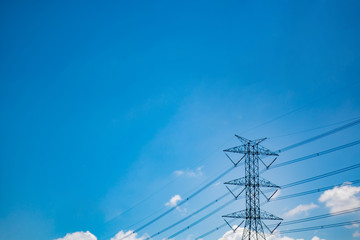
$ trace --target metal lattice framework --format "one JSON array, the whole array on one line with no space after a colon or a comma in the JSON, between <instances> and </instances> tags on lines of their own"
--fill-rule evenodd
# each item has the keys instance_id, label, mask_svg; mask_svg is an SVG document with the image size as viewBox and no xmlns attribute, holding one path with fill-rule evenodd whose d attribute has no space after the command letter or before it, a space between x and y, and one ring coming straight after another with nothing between
<instances>
[{"instance_id":1,"label":"metal lattice framework","mask_svg":"<svg viewBox=\"0 0 360 240\"><path fill-rule=\"evenodd\" d=\"M278 156L278 154L267 149L260 145L260 143L267 139L265 138L254 140L249 140L239 136L234 135L241 141L242 145L224 150L227 157L231 160L235 167L245 158L245 177L226 182L223 184L230 185L235 185L244 187L240 193L236 194L227 186L226 186L236 200L244 190L245 191L246 197L246 210L239 211L222 216L227 224L229 225L234 232L241 226L245 220L244 230L242 238L243 240L262 239L266 239L263 227L263 224L272 234L281 222L279 222L275 228L271 230L266 225L263 220L276 220L281 221L282 219L274 215L260 209L260 193L269 201L274 195L280 187L259 176L259 162L262 162L267 169L276 159L276 157L268 166L260 157L269 156ZM226 218L235 218L244 219L235 229L226 221ZM236 162L234 162L227 153L238 153L244 155ZM260 188L277 188L268 198Z\"/></svg>"}]
</instances>

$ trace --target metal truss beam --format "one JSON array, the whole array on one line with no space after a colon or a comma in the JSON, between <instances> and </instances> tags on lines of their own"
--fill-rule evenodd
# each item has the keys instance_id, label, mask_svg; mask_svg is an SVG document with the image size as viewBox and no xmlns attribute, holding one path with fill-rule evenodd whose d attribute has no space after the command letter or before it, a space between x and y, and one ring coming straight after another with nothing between
<instances>
[{"instance_id":1,"label":"metal truss beam","mask_svg":"<svg viewBox=\"0 0 360 240\"><path fill-rule=\"evenodd\" d=\"M239 218L245 220L244 230L242 238L243 240L262 239L266 240L263 225L272 233L275 229L271 231L262 220L274 220L281 221L282 219L272 214L260 209L260 192L269 201L280 187L259 176L259 160L267 167L268 167L260 157L263 156L278 156L278 154L260 145L266 138L263 138L255 140L251 140L235 135L243 145L224 150L225 153L236 167L241 160L245 158L245 176L237 179L225 182L226 185L233 185L244 186L244 189L240 193L236 195L226 186L236 199L244 190L246 195L246 208L247 209L228 214L222 216L227 224L226 218ZM243 154L239 161L235 162L226 154L227 152ZM260 188L276 188L277 190L268 198ZM234 229L229 225L235 233L239 226Z\"/></svg>"}]
</instances>

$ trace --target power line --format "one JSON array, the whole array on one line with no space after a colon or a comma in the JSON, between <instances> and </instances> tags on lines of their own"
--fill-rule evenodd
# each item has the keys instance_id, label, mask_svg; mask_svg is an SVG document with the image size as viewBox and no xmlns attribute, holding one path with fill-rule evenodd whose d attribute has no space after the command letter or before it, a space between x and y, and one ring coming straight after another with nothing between
<instances>
[{"instance_id":1,"label":"power line","mask_svg":"<svg viewBox=\"0 0 360 240\"><path fill-rule=\"evenodd\" d=\"M305 218L282 222L281 226L284 226L296 224L305 222L317 220L327 218L341 215L346 214L353 213L359 211L360 211L360 207L355 208L349 209L348 209L331 213L324 214Z\"/></svg>"},{"instance_id":2,"label":"power line","mask_svg":"<svg viewBox=\"0 0 360 240\"><path fill-rule=\"evenodd\" d=\"M220 225L217 227L199 236L195 238L195 240L199 240L215 232L220 229L224 228L224 227L229 225L227 223L223 223L225 224ZM229 224L232 223L237 219L232 219L228 221Z\"/></svg>"},{"instance_id":3,"label":"power line","mask_svg":"<svg viewBox=\"0 0 360 240\"><path fill-rule=\"evenodd\" d=\"M307 231L323 229L338 227L360 223L360 220L353 220L351 221L343 222L339 223L324 225L309 227L301 228L286 230L281 231L281 233L285 234L290 233L302 232Z\"/></svg>"},{"instance_id":4,"label":"power line","mask_svg":"<svg viewBox=\"0 0 360 240\"><path fill-rule=\"evenodd\" d=\"M175 237L189 229L194 226L198 224L214 214L227 206L229 206L233 201L234 203L235 199L231 199L231 200L220 206L211 212L201 218L197 220L191 224L175 233L169 237L167 238L169 239Z\"/></svg>"},{"instance_id":5,"label":"power line","mask_svg":"<svg viewBox=\"0 0 360 240\"><path fill-rule=\"evenodd\" d=\"M225 182L225 184L231 185L242 186L244 187L243 191L245 191L246 202L246 206L245 210L238 211L228 214L222 216L227 223L226 218L233 218L244 219L245 222L243 234L243 239L257 239L261 238L265 239L264 226L263 220L269 220L282 221L283 219L261 209L260 200L260 192L265 196L261 188L272 188L276 189L272 196L277 192L280 187L261 177L259 173L259 165L260 161L263 162L261 158L263 156L278 156L278 154L260 145L266 138L254 140L249 140L242 137L235 136L241 141L242 145L223 150L227 152L237 153L243 155L241 159L245 158L245 177L237 178L237 179ZM233 194L235 199L243 192L241 191L236 197L231 190L227 187L229 191ZM238 229L234 229L229 223L230 228L235 232ZM235 167L238 163L234 163ZM275 230L268 230L273 231Z\"/></svg>"},{"instance_id":6,"label":"power line","mask_svg":"<svg viewBox=\"0 0 360 240\"><path fill-rule=\"evenodd\" d=\"M179 203L178 205L171 208L157 217L151 220L122 238L121 240L126 238L143 229L155 222L161 218L167 215L173 211L179 206L180 206L189 200L193 198L201 192L210 186L215 182L221 178L234 169L234 167L231 167L212 180L204 186ZM278 150L277 152L282 152L287 151L294 148L314 141L319 139L330 135L346 129L356 125L360 123L360 120L357 120L339 127L335 129L328 131L324 133L303 141ZM324 152L329 153L337 150L327 150L328 152L324 151ZM292 161L301 161L306 159L299 160L301 159L296 159ZM321 155L319 154L321 153L314 154L318 156ZM291 164L286 162L288 164L282 163L284 165ZM280 165L278 164L271 167L276 168L274 166ZM312 158L308 156L305 157L309 158ZM360 139L357 144L360 143ZM313 156L311 157L315 157L317 156ZM352 146L356 144L351 145ZM341 149L336 149L339 150Z\"/></svg>"},{"instance_id":7,"label":"power line","mask_svg":"<svg viewBox=\"0 0 360 240\"><path fill-rule=\"evenodd\" d=\"M316 140L325 136L330 135L337 132L345 129L349 127L354 126L360 123L360 120L358 120L340 127L331 131L327 132L323 134L304 141L287 147L279 150L276 152L282 152L290 149L295 147L295 145L299 145L297 146L303 145L305 141L310 142ZM161 191L166 187L175 181L176 181L176 179L169 182L162 187L156 191L148 195L148 196L129 207L129 208L125 210L117 216L114 218L117 218L121 216L130 211L139 205L143 203L152 197L157 193ZM260 125L265 125L275 120L271 120L262 124ZM295 112L293 111L289 111L291 112L281 115L285 116L289 114ZM198 163L204 161L202 160L198 161L197 165ZM342 122L345 122L350 120L346 120ZM280 116L279 118L275 118L277 119L281 118ZM357 119L359 118L354 118Z\"/></svg>"},{"instance_id":8,"label":"power line","mask_svg":"<svg viewBox=\"0 0 360 240\"><path fill-rule=\"evenodd\" d=\"M328 177L358 168L360 167L360 163L353 165L344 168L329 172L319 175L305 179L294 182L284 185L281 186L281 189L284 189L302 184ZM230 193L226 193L219 198L214 201L213 201L206 205L202 208L185 218L170 226L166 228L154 235L152 235L152 237L160 234L174 226L175 226L206 209L212 205L216 203L222 199ZM269 191L265 191L263 192L267 192Z\"/></svg>"},{"instance_id":9,"label":"power line","mask_svg":"<svg viewBox=\"0 0 360 240\"><path fill-rule=\"evenodd\" d=\"M261 205L271 202L286 199L302 196L325 191L337 186L341 186L343 184L336 184L338 185L334 185L326 187L315 189L294 194L290 194L282 197L279 197L274 200L261 203ZM206 219L225 207L231 204L236 199L231 199L231 200L227 202L208 214L196 221L184 228L167 238L169 239L176 236L193 227ZM360 183L360 178L351 182L354 184L356 184Z\"/></svg>"},{"instance_id":10,"label":"power line","mask_svg":"<svg viewBox=\"0 0 360 240\"><path fill-rule=\"evenodd\" d=\"M288 184L281 186L282 189L294 186L313 181L323 178L342 173L343 172L349 171L360 167L360 163L351 166L333 171L323 174L309 178L298 181ZM199 213L216 203L222 199L226 196L230 194L228 193L223 195L219 198L211 202L204 207L198 210L192 214L186 217L186 219L182 219L175 223L158 232L151 236L152 237L156 236L164 232L181 223ZM311 158L315 157L320 156L315 153L301 158L299 159L306 160L303 158L310 159L310 157L308 156L311 156ZM284 163L286 165L291 164L297 162L298 159L290 160ZM340 150L344 148L339 148L342 146L338 147L335 147L335 149ZM330 150L323 151L329 153L330 153L332 149L328 149ZM223 209L225 206L219 208Z\"/></svg>"},{"instance_id":11,"label":"power line","mask_svg":"<svg viewBox=\"0 0 360 240\"><path fill-rule=\"evenodd\" d=\"M155 191L151 193L143 199L134 204L109 221L110 222L123 215L140 205L142 204L151 198L155 195L163 190L171 184L177 181L178 180L178 176L177 178L171 180ZM137 222L126 227L125 229L127 229L142 222L148 218L150 218L150 217L164 209L166 208L164 207L162 207L146 217ZM199 164L204 161L207 157L206 157L197 162L192 166L195 166Z\"/></svg>"},{"instance_id":12,"label":"power line","mask_svg":"<svg viewBox=\"0 0 360 240\"><path fill-rule=\"evenodd\" d=\"M288 184L281 186L282 190L283 189L291 187L305 183L320 179L338 174L355 169L360 167L360 163L356 164L351 166L340 169L333 171L329 172L319 175L313 177L298 181Z\"/></svg>"},{"instance_id":13,"label":"power line","mask_svg":"<svg viewBox=\"0 0 360 240\"><path fill-rule=\"evenodd\" d=\"M251 128L247 130L242 132L241 134L243 134L246 132L256 129L265 125L273 122L284 117L293 113L301 110L323 99L336 94L337 93L341 91L359 83L358 81L354 81L344 87L333 91L324 96L320 97L319 98L304 105L300 107L283 114L280 115L265 122Z\"/></svg>"},{"instance_id":14,"label":"power line","mask_svg":"<svg viewBox=\"0 0 360 240\"><path fill-rule=\"evenodd\" d=\"M333 134L351 127L356 125L360 123L360 119L357 120L341 126L332 130L328 131L324 133L311 138L300 142L289 146L281 149L277 151L278 153L286 151L302 145L319 139Z\"/></svg>"},{"instance_id":15,"label":"power line","mask_svg":"<svg viewBox=\"0 0 360 240\"><path fill-rule=\"evenodd\" d=\"M272 139L284 137L291 136L303 133L308 132L325 128L338 125L347 122L355 120L360 119L360 117L356 117L356 118L347 119L347 120L340 121L333 123L320 126L313 128L311 128L294 132L289 133L287 134L279 135L271 137L268 137L268 139Z\"/></svg>"},{"instance_id":16,"label":"power line","mask_svg":"<svg viewBox=\"0 0 360 240\"><path fill-rule=\"evenodd\" d=\"M160 192L167 186L175 182L178 179L172 179L172 181L170 181L162 187L153 192L143 199L137 202L131 206L109 221L110 222L116 219L129 212L133 209L142 204L151 198L155 195ZM135 225L136 224L133 224L129 226L127 227L131 227ZM160 211L165 208L163 208L156 211L156 212Z\"/></svg>"},{"instance_id":17,"label":"power line","mask_svg":"<svg viewBox=\"0 0 360 240\"><path fill-rule=\"evenodd\" d=\"M187 230L203 221L217 212L230 204L235 200L231 198L231 200L227 202L208 214L196 221L184 228L167 238L169 238L169 239L174 237L182 233ZM320 192L325 191L332 188L336 186L340 186L342 184L336 184L338 185L334 185L322 188L315 189L308 191L288 195L280 197L279 197L274 200L273 201L286 199L296 197L302 196L306 195ZM320 175L322 178L332 175L322 174L308 179L302 180L292 183L285 185L284 186L288 188L294 186L313 181L320 179ZM360 183L360 179L352 181L353 185L354 184ZM330 172L327 174L335 172L334 170L333 172ZM268 201L264 203L268 203L270 201ZM350 170L350 166L348 169ZM343 169L338 169L341 170ZM339 173L341 172L340 170ZM263 202L262 205L264 204Z\"/></svg>"},{"instance_id":18,"label":"power line","mask_svg":"<svg viewBox=\"0 0 360 240\"><path fill-rule=\"evenodd\" d=\"M298 181L281 186L281 189L283 189L295 186L302 184L320 179L338 174L355 169L360 167L360 163L347 167L329 172L309 178ZM189 215L170 225L159 231L144 240L146 240L152 238L161 234L167 231L185 221L189 219L199 213L205 210L214 204L220 201L230 194L229 191L218 198L205 205L205 206L201 208ZM268 191L263 191L266 192Z\"/></svg>"},{"instance_id":19,"label":"power line","mask_svg":"<svg viewBox=\"0 0 360 240\"><path fill-rule=\"evenodd\" d=\"M282 222L281 226L285 226L290 225L301 223L311 221L322 219L332 217L355 212L360 211L360 207L358 207L356 208L348 209L331 213L319 215L316 216L299 219L288 221L286 221ZM224 224L220 225L217 227L195 238L196 239L200 239L209 235L220 229L221 229L227 225L225 222ZM228 222L231 223L235 221L235 219L234 219L230 221ZM271 226L275 226L273 225L268 225Z\"/></svg>"},{"instance_id":20,"label":"power line","mask_svg":"<svg viewBox=\"0 0 360 240\"><path fill-rule=\"evenodd\" d=\"M124 239L132 235L137 232L141 231L141 230L155 222L166 215L173 211L178 207L182 205L197 195L211 185L224 176L232 170L234 168L229 168L214 179L198 190L182 201L175 206L171 208L157 217L148 222L142 226L138 228L122 238L120 240Z\"/></svg>"},{"instance_id":21,"label":"power line","mask_svg":"<svg viewBox=\"0 0 360 240\"><path fill-rule=\"evenodd\" d=\"M207 204L203 207L199 209L191 214L172 224L165 228L150 236L143 240L147 240L159 235L164 232L171 229L172 228L185 221L192 217L208 208L214 204L220 201L230 194L228 191L227 193L222 195L222 196L211 202Z\"/></svg>"},{"instance_id":22,"label":"power line","mask_svg":"<svg viewBox=\"0 0 360 240\"><path fill-rule=\"evenodd\" d=\"M310 159L316 157L334 152L340 150L360 144L360 140L358 140L353 142L352 142L339 146L332 148L316 153L312 154L292 160L277 164L273 165L267 168L270 169L272 169L284 166L302 161ZM267 169L264 169L262 172L266 171Z\"/></svg>"},{"instance_id":23,"label":"power line","mask_svg":"<svg viewBox=\"0 0 360 240\"><path fill-rule=\"evenodd\" d=\"M251 131L252 130L270 123L282 118L293 113L305 108L325 98L329 97L350 87L359 83L356 81L349 84L342 88L334 90L326 95L319 98L300 107L278 116L274 118L264 122L261 124L247 130L247 131ZM109 221L111 221L121 216L130 211L139 205L143 203L149 199L153 196L158 192L159 192L172 183L173 181L168 182L170 183L163 185L165 186L156 191L156 193L152 193L146 197L125 210L113 219ZM141 222L150 217L154 214L160 211L165 208L161 208L149 216L146 217L138 222L131 225L128 227L131 227ZM241 132L244 133L244 132L245 131ZM199 161L200 162L204 160Z\"/></svg>"},{"instance_id":24,"label":"power line","mask_svg":"<svg viewBox=\"0 0 360 240\"><path fill-rule=\"evenodd\" d=\"M325 187L315 189L298 193L286 195L284 196L279 196L279 197L275 199L270 201L270 202L274 201L283 200L285 199L297 197L311 194L325 191L331 189L335 187L341 186L343 184L335 184L337 185L333 185ZM358 179L350 182L353 184L357 184L360 183L360 179Z\"/></svg>"},{"instance_id":25,"label":"power line","mask_svg":"<svg viewBox=\"0 0 360 240\"><path fill-rule=\"evenodd\" d=\"M142 222L158 213L164 209L166 207L163 207L153 212L145 217L134 223L125 227L124 229L128 229L136 225L141 223ZM176 205L174 208L176 209ZM223 173L224 172L220 173L223 174Z\"/></svg>"},{"instance_id":26,"label":"power line","mask_svg":"<svg viewBox=\"0 0 360 240\"><path fill-rule=\"evenodd\" d=\"M281 186L282 190L283 189L295 186L313 181L323 178L331 176L338 174L355 169L360 167L360 163L351 166L340 169L323 174L312 177ZM197 214L209 207L217 202L217 200L216 200L212 202L211 202L203 209L196 211L196 214ZM195 225L190 224L186 229L183 229L179 234ZM232 202L230 201L225 204L221 206L219 210L228 205L226 204ZM314 189L312 193L318 192L320 190L318 189ZM225 197L225 196L229 195L228 193L224 194L221 198ZM284 196L280 198L280 199L285 197L290 198L290 196ZM160 233L155 235L158 235L165 231L160 231ZM287 162L293 162L293 160L291 160ZM195 215L195 214L191 214L191 217ZM307 195L303 193L298 193L298 194L302 194ZM338 150L342 149L343 148L339 148ZM186 220L190 218L190 217L186 219ZM208 215L211 216L212 214ZM183 222L182 220L179 221ZM311 193L306 193L309 194Z\"/></svg>"},{"instance_id":27,"label":"power line","mask_svg":"<svg viewBox=\"0 0 360 240\"><path fill-rule=\"evenodd\" d=\"M360 164L356 164L345 168L330 172L316 176L307 179L301 180L288 184L281 186L281 188L287 188L306 183L312 181L318 180L318 179L330 176L341 173L347 171L357 168ZM334 185L323 188L316 189L299 193L284 196L280 199L278 198L274 200L273 201L291 198L293 197L297 197L314 193L325 191L332 188L336 186L339 186L340 184L336 185ZM206 236L221 228L226 225L225 223L225 225L221 225L210 231L202 235L195 239L197 239ZM356 184L360 182L360 178L359 180L355 180L351 182L354 184ZM189 224L188 228L191 226Z\"/></svg>"}]
</instances>

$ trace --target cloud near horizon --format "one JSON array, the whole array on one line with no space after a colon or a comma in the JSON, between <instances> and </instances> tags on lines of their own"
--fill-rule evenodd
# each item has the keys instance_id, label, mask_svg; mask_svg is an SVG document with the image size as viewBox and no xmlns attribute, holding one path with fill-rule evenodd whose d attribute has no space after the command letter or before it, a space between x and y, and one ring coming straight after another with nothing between
<instances>
[{"instance_id":1,"label":"cloud near horizon","mask_svg":"<svg viewBox=\"0 0 360 240\"><path fill-rule=\"evenodd\" d=\"M360 187L357 187L349 185L344 185L340 187L335 187L332 189L326 191L320 196L319 201L320 202L325 203L326 207L330 208L330 213L333 213L339 211L360 207L360 197L359 195L360 191Z\"/></svg>"},{"instance_id":2,"label":"cloud near horizon","mask_svg":"<svg viewBox=\"0 0 360 240\"><path fill-rule=\"evenodd\" d=\"M125 233L122 229L121 231L116 234L115 236L110 239L111 240L118 240L122 239L126 236L132 233L134 231L131 231L131 230ZM149 236L146 234L142 235L144 236L138 237L137 238L137 233L135 233L125 239L132 240L143 240L147 238Z\"/></svg>"},{"instance_id":3,"label":"cloud near horizon","mask_svg":"<svg viewBox=\"0 0 360 240\"><path fill-rule=\"evenodd\" d=\"M320 239L319 237L315 236L310 240L327 240L325 239Z\"/></svg>"},{"instance_id":4,"label":"cloud near horizon","mask_svg":"<svg viewBox=\"0 0 360 240\"><path fill-rule=\"evenodd\" d=\"M68 233L67 233L65 237L56 239L54 240L97 240L97 237L88 231L84 232L82 231L78 231L80 232ZM122 230L119 232L113 237L109 240L118 240L122 239L126 236L132 233L132 230L126 232ZM137 233L135 233L130 236L126 238L129 240L143 240L147 238L149 236L146 234L142 235L144 236L138 237L137 238Z\"/></svg>"},{"instance_id":5,"label":"cloud near horizon","mask_svg":"<svg viewBox=\"0 0 360 240\"><path fill-rule=\"evenodd\" d=\"M359 230L356 230L353 234L352 236L355 238L356 238L360 237L360 233Z\"/></svg>"},{"instance_id":6,"label":"cloud near horizon","mask_svg":"<svg viewBox=\"0 0 360 240\"><path fill-rule=\"evenodd\" d=\"M220 238L217 240L242 240L242 236L244 228L239 228L235 233L231 230L230 230L227 232ZM269 240L305 240L303 239L296 238L296 239L289 237L285 236L281 236L279 232L277 230L276 233L272 234L273 235L267 234L266 235L266 239ZM234 225L233 228L235 228L238 226ZM314 238L311 240L319 240Z\"/></svg>"},{"instance_id":7,"label":"cloud near horizon","mask_svg":"<svg viewBox=\"0 0 360 240\"><path fill-rule=\"evenodd\" d=\"M88 231L84 232L82 231L78 231L80 232L68 233L64 236L66 237L54 239L57 240L97 240L97 237L93 235L93 234Z\"/></svg>"}]
</instances>

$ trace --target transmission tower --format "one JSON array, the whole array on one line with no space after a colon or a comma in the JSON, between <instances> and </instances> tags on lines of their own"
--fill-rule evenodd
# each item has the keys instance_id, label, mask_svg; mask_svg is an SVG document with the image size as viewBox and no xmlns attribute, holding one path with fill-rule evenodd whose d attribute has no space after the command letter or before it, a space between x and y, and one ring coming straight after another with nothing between
<instances>
[{"instance_id":1,"label":"transmission tower","mask_svg":"<svg viewBox=\"0 0 360 240\"><path fill-rule=\"evenodd\" d=\"M240 141L242 145L224 150L224 152L234 165L236 167L245 158L245 177L229 181L224 183L236 200L244 190L245 191L246 197L246 209L225 215L222 216L226 222L234 232L245 222L242 239L245 240L262 239L266 239L263 227L264 226L268 229L270 233L273 233L280 224L282 219L272 214L260 209L260 193L269 201L273 197L280 187L259 176L259 161L267 168L275 161L278 154L267 149L260 145L260 143L267 139L265 138L254 140L249 140L239 136L235 135ZM234 218L243 219L241 223L234 229L225 218ZM280 221L275 228L271 230L265 223L264 220L276 220ZM243 186L243 189L237 194L226 185L232 185ZM227 153L238 153L243 155L238 161L234 161ZM277 188L268 198L261 188ZM264 161L260 157L273 156L275 157L270 164L266 165Z\"/></svg>"}]
</instances>

